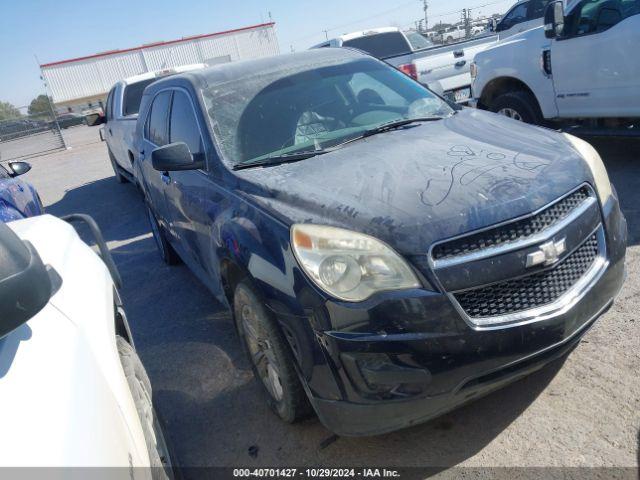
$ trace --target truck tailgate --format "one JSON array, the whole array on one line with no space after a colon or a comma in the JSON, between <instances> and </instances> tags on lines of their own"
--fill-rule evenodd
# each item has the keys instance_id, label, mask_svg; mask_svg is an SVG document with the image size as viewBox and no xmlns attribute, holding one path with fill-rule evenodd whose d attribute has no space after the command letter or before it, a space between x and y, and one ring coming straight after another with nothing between
<instances>
[{"instance_id":1,"label":"truck tailgate","mask_svg":"<svg viewBox=\"0 0 640 480\"><path fill-rule=\"evenodd\" d=\"M470 86L471 82L470 71L470 65L473 61L476 53L483 50L497 41L497 35L480 39L465 41L450 45L435 48L416 53L413 61L416 67L418 79L421 83L426 84L438 81L445 92Z\"/></svg>"}]
</instances>

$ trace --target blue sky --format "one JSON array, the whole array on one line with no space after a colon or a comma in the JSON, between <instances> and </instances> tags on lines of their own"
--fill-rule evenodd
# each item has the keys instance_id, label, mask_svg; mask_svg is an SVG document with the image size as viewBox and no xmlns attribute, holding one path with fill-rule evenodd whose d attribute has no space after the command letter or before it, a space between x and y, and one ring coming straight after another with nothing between
<instances>
[{"instance_id":1,"label":"blue sky","mask_svg":"<svg viewBox=\"0 0 640 480\"><path fill-rule=\"evenodd\" d=\"M281 52L304 49L324 39L323 30L329 30L329 36L366 28L389 25L408 26L423 15L421 0L388 0L384 1L348 0L297 1L293 0L241 0L231 1L209 0L110 0L101 2L70 0L0 0L0 44L3 48L0 62L0 99L22 107L44 90L35 56L43 63L115 49L127 48L150 42L241 27L268 21L270 12L275 22ZM430 24L439 20L450 21L459 19L459 9L491 4L474 10L474 15L505 11L516 0L429 0Z\"/></svg>"}]
</instances>

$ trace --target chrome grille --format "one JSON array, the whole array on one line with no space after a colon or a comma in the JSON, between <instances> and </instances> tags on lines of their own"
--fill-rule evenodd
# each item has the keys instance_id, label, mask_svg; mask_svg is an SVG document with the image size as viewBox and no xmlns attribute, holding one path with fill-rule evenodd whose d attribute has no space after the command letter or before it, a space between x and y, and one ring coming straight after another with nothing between
<instances>
[{"instance_id":1,"label":"chrome grille","mask_svg":"<svg viewBox=\"0 0 640 480\"><path fill-rule=\"evenodd\" d=\"M594 263L599 253L598 239L596 233L587 239L577 250L551 269L521 278L509 280L492 285L455 293L454 297L468 316L474 319L506 315L550 304L557 300L568 291L581 279Z\"/></svg>"},{"instance_id":2,"label":"chrome grille","mask_svg":"<svg viewBox=\"0 0 640 480\"><path fill-rule=\"evenodd\" d=\"M585 185L569 195L561 199L535 215L487 230L449 241L433 246L432 255L434 260L441 260L469 254L491 247L501 246L525 239L543 231L551 227L566 217L591 195L591 189Z\"/></svg>"}]
</instances>

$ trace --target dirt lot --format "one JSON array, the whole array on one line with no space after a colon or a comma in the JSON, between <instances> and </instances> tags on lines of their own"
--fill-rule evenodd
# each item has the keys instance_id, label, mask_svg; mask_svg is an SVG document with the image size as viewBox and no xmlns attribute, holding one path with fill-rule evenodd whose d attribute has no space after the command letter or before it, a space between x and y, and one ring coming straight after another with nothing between
<instances>
[{"instance_id":1,"label":"dirt lot","mask_svg":"<svg viewBox=\"0 0 640 480\"><path fill-rule=\"evenodd\" d=\"M152 381L156 404L168 423L167 428L181 465L252 466L373 466L378 465L415 466L618 466L635 467L639 464L640 430L640 238L640 141L603 141L596 143L619 193L629 223L628 280L617 302L586 336L580 345L562 364L557 363L501 391L425 425L374 438L343 438L326 442L331 435L315 418L294 426L283 424L269 411L245 363L227 313L184 266L166 267L158 256L138 193L131 184L117 185L107 159L105 145L98 140L98 128L77 127L64 132L73 149L32 159L33 169L26 178L37 187L49 213L59 215L76 212L91 214L100 224L122 274L125 286L123 295L137 346Z\"/></svg>"}]
</instances>

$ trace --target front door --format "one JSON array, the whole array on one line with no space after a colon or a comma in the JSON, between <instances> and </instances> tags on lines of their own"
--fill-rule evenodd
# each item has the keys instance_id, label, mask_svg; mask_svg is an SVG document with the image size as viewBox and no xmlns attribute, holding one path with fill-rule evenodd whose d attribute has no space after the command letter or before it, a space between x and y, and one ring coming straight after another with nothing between
<instances>
[{"instance_id":1,"label":"front door","mask_svg":"<svg viewBox=\"0 0 640 480\"><path fill-rule=\"evenodd\" d=\"M553 41L551 49L551 60L558 110L561 117L631 117L640 116L640 55L637 50L640 45L640 0L583 0L566 16L563 35Z\"/></svg>"},{"instance_id":2,"label":"front door","mask_svg":"<svg viewBox=\"0 0 640 480\"><path fill-rule=\"evenodd\" d=\"M207 166L200 170L175 171L168 173L170 177L166 192L169 221L183 259L200 279L217 295L222 293L219 281L219 268L217 256L217 236L215 230L215 222L223 197L222 192L211 179ZM204 160L207 164L207 156L204 139L205 129L203 121L199 120L197 114L197 105L187 90L181 88L174 91L169 122L169 143L183 142L187 145L194 158Z\"/></svg>"}]
</instances>

